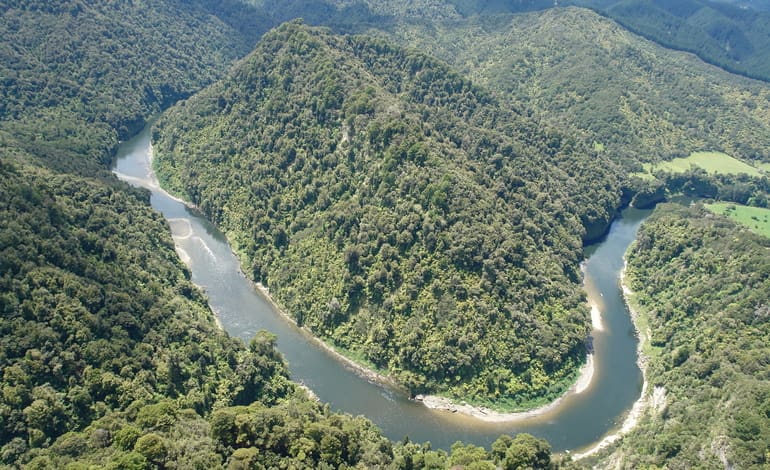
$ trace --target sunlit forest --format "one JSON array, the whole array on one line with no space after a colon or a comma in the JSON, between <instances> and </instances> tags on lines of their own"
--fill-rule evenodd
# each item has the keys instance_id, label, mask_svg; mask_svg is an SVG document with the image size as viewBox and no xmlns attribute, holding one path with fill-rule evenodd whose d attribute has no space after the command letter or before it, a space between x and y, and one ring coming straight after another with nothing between
<instances>
[{"instance_id":1,"label":"sunlit forest","mask_svg":"<svg viewBox=\"0 0 770 470\"><path fill-rule=\"evenodd\" d=\"M0 467L40 469L261 468L765 468L770 460L770 392L768 388L768 242L757 215L768 206L769 114L768 2L644 1L519 2L320 0L299 3L262 0L26 1L4 1L0 18ZM485 447L461 442L443 450L425 442L387 439L371 420L330 409L292 381L273 334L262 330L244 343L219 328L206 298L175 251L168 223L150 207L150 192L121 183L109 170L119 145L157 118L152 130L156 170L165 188L194 205L226 234L248 278L263 284L296 322L347 356L401 384L410 394L429 393L502 411L530 409L552 401L569 389L586 359L591 323L580 267L585 245L600 241L623 206L656 207L627 254L626 282L650 385L639 423L621 439L583 460L552 453L550 443L528 434L503 435ZM678 168L665 163L700 153L727 156L752 172L722 171L719 166Z\"/></svg>"}]
</instances>

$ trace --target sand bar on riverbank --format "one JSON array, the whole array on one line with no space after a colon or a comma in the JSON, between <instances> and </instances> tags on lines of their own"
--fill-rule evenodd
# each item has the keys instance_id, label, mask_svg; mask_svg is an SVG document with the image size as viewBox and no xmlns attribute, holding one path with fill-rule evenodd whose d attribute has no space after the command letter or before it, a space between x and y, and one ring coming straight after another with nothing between
<instances>
[{"instance_id":1,"label":"sand bar on riverbank","mask_svg":"<svg viewBox=\"0 0 770 470\"><path fill-rule=\"evenodd\" d=\"M644 354L643 349L649 339L649 333L640 331L637 321L639 315L632 307L628 300L633 293L626 283L626 271L627 267L624 259L624 266L621 272L620 278L620 282L624 298L632 319L639 341L637 348L637 362L643 376L643 383L641 393L639 399L635 402L625 418L619 429L604 437L598 442L586 450L572 455L574 459L581 459L594 454L608 447L633 429L646 410L649 405L647 371L647 358Z\"/></svg>"},{"instance_id":2,"label":"sand bar on riverbank","mask_svg":"<svg viewBox=\"0 0 770 470\"><path fill-rule=\"evenodd\" d=\"M589 354L585 363L581 369L578 379L568 391L560 397L550 403L535 409L519 412L500 412L484 407L470 405L466 403L458 404L445 397L430 395L417 395L414 400L420 402L430 409L459 413L487 422L498 423L520 421L529 419L543 415L556 409L567 396L585 391L590 385L594 372L594 362L593 355Z\"/></svg>"}]
</instances>

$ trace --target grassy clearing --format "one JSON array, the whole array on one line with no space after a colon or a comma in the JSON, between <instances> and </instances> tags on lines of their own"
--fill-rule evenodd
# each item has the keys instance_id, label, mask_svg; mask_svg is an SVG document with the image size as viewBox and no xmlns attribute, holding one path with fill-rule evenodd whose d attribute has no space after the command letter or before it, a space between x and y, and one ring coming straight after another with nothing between
<instances>
[{"instance_id":1,"label":"grassy clearing","mask_svg":"<svg viewBox=\"0 0 770 470\"><path fill-rule=\"evenodd\" d=\"M719 152L694 152L690 156L656 164L644 164L646 174L651 174L656 171L667 171L676 173L688 171L692 166L699 167L713 174L733 174L744 173L754 176L761 176L760 171L756 168L726 154Z\"/></svg>"},{"instance_id":2,"label":"grassy clearing","mask_svg":"<svg viewBox=\"0 0 770 470\"><path fill-rule=\"evenodd\" d=\"M715 203L704 205L707 209L715 213L725 215L739 223L748 227L751 231L764 236L770 238L770 209L754 207L744 206L732 203Z\"/></svg>"},{"instance_id":3,"label":"grassy clearing","mask_svg":"<svg viewBox=\"0 0 770 470\"><path fill-rule=\"evenodd\" d=\"M770 163L760 162L762 163L756 163L755 166L762 171L763 171L766 173L770 173Z\"/></svg>"}]
</instances>

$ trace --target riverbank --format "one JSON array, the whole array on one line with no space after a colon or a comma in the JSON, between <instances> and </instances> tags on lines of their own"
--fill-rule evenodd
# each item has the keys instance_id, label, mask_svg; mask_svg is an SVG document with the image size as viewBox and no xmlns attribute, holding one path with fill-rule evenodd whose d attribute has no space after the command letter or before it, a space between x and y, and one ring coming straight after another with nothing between
<instances>
[{"instance_id":1,"label":"riverbank","mask_svg":"<svg viewBox=\"0 0 770 470\"><path fill-rule=\"evenodd\" d=\"M421 403L429 409L454 413L459 413L488 423L503 423L521 421L541 416L555 410L568 395L581 393L589 387L594 373L594 360L592 354L588 354L586 363L582 366L577 381L564 394L555 400L543 406L530 410L518 412L499 412L485 407L475 406L465 403L458 404L447 398L433 395L417 395L414 400Z\"/></svg>"},{"instance_id":2,"label":"riverbank","mask_svg":"<svg viewBox=\"0 0 770 470\"><path fill-rule=\"evenodd\" d=\"M501 412L480 406L475 406L465 403L457 403L448 398L432 395L417 395L414 400L420 402L428 408L434 410L462 414L485 422L496 423L501 423L521 421L541 416L552 412L562 404L563 400L572 394L580 394L590 387L595 371L593 352L587 354L586 361L581 368L577 379L570 388L554 401L540 407L525 411L517 412ZM591 323L593 331L603 331L604 327L601 317L601 312L596 299L592 299L590 291L584 284L584 289L588 294ZM579 267L585 278L586 266L585 260Z\"/></svg>"},{"instance_id":3,"label":"riverbank","mask_svg":"<svg viewBox=\"0 0 770 470\"><path fill-rule=\"evenodd\" d=\"M202 214L198 206L193 203L175 195L164 189L156 172L154 166L154 148L150 142L147 155L148 163L148 175L150 179L151 188L163 193L171 199L182 204L192 211Z\"/></svg>"},{"instance_id":4,"label":"riverbank","mask_svg":"<svg viewBox=\"0 0 770 470\"><path fill-rule=\"evenodd\" d=\"M412 399L433 410L459 413L488 423L500 423L520 421L544 415L556 409L568 395L582 393L590 386L594 373L594 361L593 354L587 354L586 363L581 367L577 380L564 394L555 400L543 406L530 410L519 412L500 412L484 407L470 405L466 403L457 403L448 398L432 395L417 395ZM270 304L273 309L287 321L303 332L307 338L321 348L358 375L371 383L382 385L407 393L404 387L389 376L377 372L357 362L341 353L307 329L299 326L273 298L268 289L263 284L251 281L254 287L265 301Z\"/></svg>"},{"instance_id":5,"label":"riverbank","mask_svg":"<svg viewBox=\"0 0 770 470\"><path fill-rule=\"evenodd\" d=\"M632 290L627 286L626 278L627 263L624 256L624 265L620 275L620 284L625 302L629 312L639 341L637 348L637 363L642 373L643 381L640 397L636 400L618 429L604 437L598 442L586 450L572 455L575 461L590 456L607 448L632 430L636 425L649 406L649 402L647 372L648 359L644 351L650 336L649 331L641 331L639 317L639 313L632 306L631 299L634 295Z\"/></svg>"},{"instance_id":6,"label":"riverbank","mask_svg":"<svg viewBox=\"0 0 770 470\"><path fill-rule=\"evenodd\" d=\"M466 415L486 422L500 423L521 421L545 415L555 411L569 395L581 393L589 388L594 374L594 359L592 355L588 355L586 363L581 370L578 378L571 388L554 401L536 409L520 412L507 413L470 405L466 403L457 403L444 397L429 395L416 397L416 400L421 402L428 408ZM640 330L637 313L630 305L629 298L632 294L625 281L626 269L625 265L620 274L620 281L624 302L629 311L632 323L639 340L636 350L636 362L642 373L643 384L640 396L632 405L618 430L608 435L581 454L575 456L579 458L593 454L605 448L631 430L637 423L647 406L646 398L648 386L646 373L647 359L642 350L647 344L648 332ZM588 296L591 320L593 332L603 332L605 327L601 312L605 307L601 292L590 283L584 286ZM586 266L583 262L581 269L585 276Z\"/></svg>"},{"instance_id":7,"label":"riverbank","mask_svg":"<svg viewBox=\"0 0 770 470\"><path fill-rule=\"evenodd\" d=\"M414 401L421 403L429 409L454 413L459 413L488 423L502 423L526 420L546 414L556 409L568 395L582 393L590 386L594 373L594 361L593 354L587 354L586 363L581 367L577 380L564 394L555 400L543 406L530 410L519 412L500 412L484 407L470 405L466 403L459 404L447 398L433 395L418 395L414 397ZM386 386L403 392L407 392L403 386L390 377L375 371L342 354L307 329L298 325L273 298L268 289L261 283L251 281L254 287L271 307L288 322L302 331L308 339L323 349L344 365L369 382Z\"/></svg>"},{"instance_id":8,"label":"riverbank","mask_svg":"<svg viewBox=\"0 0 770 470\"><path fill-rule=\"evenodd\" d=\"M460 414L489 423L509 423L527 420L547 414L557 409L562 403L564 399L573 394L580 394L589 388L594 377L595 367L593 353L588 353L576 380L571 387L555 400L543 406L529 410L517 412L502 412L481 406L476 406L465 403L458 403L446 397L420 394L415 396L413 400L422 404L427 408L433 410ZM390 377L372 370L339 352L321 339L305 328L299 327L294 319L285 312L275 301L266 287L260 283L252 283L265 300L286 320L303 331L310 341L314 342L347 367L369 382L386 386L407 392L403 386ZM592 328L596 331L604 331L600 310L595 300L589 299ZM583 272L585 267L584 262L580 267Z\"/></svg>"},{"instance_id":9,"label":"riverbank","mask_svg":"<svg viewBox=\"0 0 770 470\"><path fill-rule=\"evenodd\" d=\"M371 383L379 384L406 393L405 388L389 376L382 374L360 364L339 352L327 343L312 333L309 329L299 326L293 317L287 314L283 308L274 300L269 291L262 283L251 281L254 287L263 299L285 320L302 332L308 340L314 343L358 375Z\"/></svg>"}]
</instances>

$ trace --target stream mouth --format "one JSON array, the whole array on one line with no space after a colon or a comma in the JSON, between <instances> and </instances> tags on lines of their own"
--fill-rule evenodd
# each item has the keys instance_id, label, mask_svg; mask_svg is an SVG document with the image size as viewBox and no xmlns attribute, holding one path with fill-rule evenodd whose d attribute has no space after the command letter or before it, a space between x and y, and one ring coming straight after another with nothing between
<instances>
[{"instance_id":1,"label":"stream mouth","mask_svg":"<svg viewBox=\"0 0 770 470\"><path fill-rule=\"evenodd\" d=\"M277 334L277 347L287 361L292 379L311 389L316 396L333 410L364 416L374 422L389 439L396 440L408 439L418 442L430 442L433 447L447 449L458 440L487 447L502 434L528 433L548 440L556 452L586 448L619 427L641 393L643 377L637 363L637 337L622 295L619 279L625 251L635 238L638 227L651 211L630 208L623 211L602 241L586 248L584 270L585 288L593 312L592 321L596 326L593 332L593 371L590 383L581 384L581 393L569 393L547 411L531 417L511 422L485 422L463 414L429 409L396 389L374 383L361 376L303 331L284 318L244 274L226 239L211 223L160 188L151 170L150 126L131 139L120 145L113 170L121 180L151 190L151 203L169 222L178 254L191 271L193 282L202 288L219 323L230 335L248 341L261 329Z\"/></svg>"}]
</instances>

